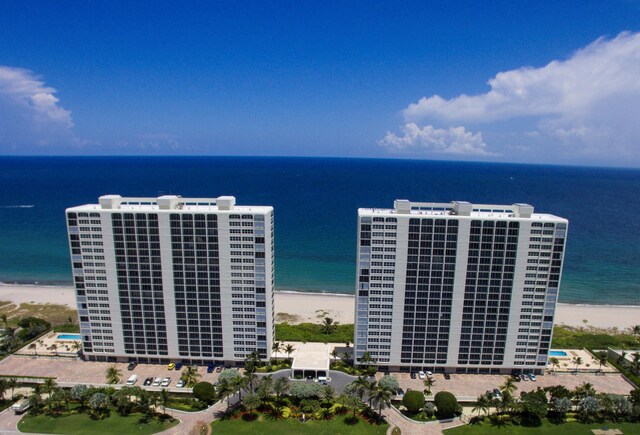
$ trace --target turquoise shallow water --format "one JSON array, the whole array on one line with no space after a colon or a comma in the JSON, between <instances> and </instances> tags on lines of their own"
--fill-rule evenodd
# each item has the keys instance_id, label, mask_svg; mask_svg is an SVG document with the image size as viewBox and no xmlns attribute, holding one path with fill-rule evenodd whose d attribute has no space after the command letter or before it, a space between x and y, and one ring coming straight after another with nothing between
<instances>
[{"instance_id":1,"label":"turquoise shallow water","mask_svg":"<svg viewBox=\"0 0 640 435\"><path fill-rule=\"evenodd\" d=\"M16 158L0 157L0 281L29 283L70 284L70 274L63 210L69 206L95 202L101 194L116 193L126 196L155 196L169 193L200 197L235 195L239 204L266 204L275 206L276 242L276 284L279 289L352 293L355 275L356 215L358 207L392 207L394 198L443 202L463 200L479 203L502 203L527 202L535 206L537 211L552 213L570 219L570 227L560 302L607 304L640 304L640 170L503 164L357 159L172 157L86 157Z\"/></svg>"}]
</instances>

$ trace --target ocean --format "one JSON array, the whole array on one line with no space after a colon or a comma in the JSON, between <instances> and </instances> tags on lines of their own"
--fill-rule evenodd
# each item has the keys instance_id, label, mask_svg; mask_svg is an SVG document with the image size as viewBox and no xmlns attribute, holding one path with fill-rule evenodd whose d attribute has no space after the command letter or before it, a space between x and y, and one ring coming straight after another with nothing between
<instances>
[{"instance_id":1,"label":"ocean","mask_svg":"<svg viewBox=\"0 0 640 435\"><path fill-rule=\"evenodd\" d=\"M356 229L357 207L392 208L394 199L436 202L462 200L479 203L509 204L522 201L534 205L536 211L551 213L570 219L569 234L560 302L572 303L640 305L640 170L508 164L397 160L315 158L214 157L0 157L0 281L14 283L71 284L71 277L63 209L71 206L96 202L100 195L147 196L177 194L187 197L214 197L233 194L241 205L274 205L275 211L276 288L283 290L301 290L319 292L353 293L355 279Z\"/></svg>"}]
</instances>

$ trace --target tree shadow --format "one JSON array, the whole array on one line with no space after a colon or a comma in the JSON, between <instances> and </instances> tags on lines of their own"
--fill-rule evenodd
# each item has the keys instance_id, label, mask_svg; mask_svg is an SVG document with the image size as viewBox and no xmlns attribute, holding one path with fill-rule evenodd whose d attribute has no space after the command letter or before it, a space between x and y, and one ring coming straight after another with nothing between
<instances>
[{"instance_id":1,"label":"tree shadow","mask_svg":"<svg viewBox=\"0 0 640 435\"><path fill-rule=\"evenodd\" d=\"M355 417L351 415L352 416L345 417L343 421L346 425L352 426L359 423L360 419L357 416Z\"/></svg>"}]
</instances>

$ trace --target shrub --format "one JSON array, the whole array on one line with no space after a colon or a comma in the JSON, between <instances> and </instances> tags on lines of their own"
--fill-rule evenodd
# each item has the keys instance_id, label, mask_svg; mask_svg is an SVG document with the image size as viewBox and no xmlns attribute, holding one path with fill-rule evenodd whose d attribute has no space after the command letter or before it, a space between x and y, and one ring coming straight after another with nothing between
<instances>
[{"instance_id":1,"label":"shrub","mask_svg":"<svg viewBox=\"0 0 640 435\"><path fill-rule=\"evenodd\" d=\"M392 376L388 375L384 375L380 380L378 383L380 387L387 388L392 390L395 391L399 388L399 384L396 378Z\"/></svg>"},{"instance_id":2,"label":"shrub","mask_svg":"<svg viewBox=\"0 0 640 435\"><path fill-rule=\"evenodd\" d=\"M427 417L431 417L434 415L435 411L435 407L433 404L433 403L428 402L424 404L423 410L424 412Z\"/></svg>"},{"instance_id":3,"label":"shrub","mask_svg":"<svg viewBox=\"0 0 640 435\"><path fill-rule=\"evenodd\" d=\"M289 393L291 397L295 400L310 399L318 399L322 392L322 386L315 383L311 384L296 382L291 385Z\"/></svg>"},{"instance_id":4,"label":"shrub","mask_svg":"<svg viewBox=\"0 0 640 435\"><path fill-rule=\"evenodd\" d=\"M216 399L215 388L210 382L203 381L196 384L193 388L193 393L196 398L201 401L210 405L211 404L215 403Z\"/></svg>"},{"instance_id":5,"label":"shrub","mask_svg":"<svg viewBox=\"0 0 640 435\"><path fill-rule=\"evenodd\" d=\"M226 369L221 373L220 374L218 378L218 382L222 382L225 381L230 383L234 381L236 379L241 377L240 373L239 373L238 369L234 368L230 368L232 369Z\"/></svg>"},{"instance_id":6,"label":"shrub","mask_svg":"<svg viewBox=\"0 0 640 435\"><path fill-rule=\"evenodd\" d=\"M402 400L403 405L406 407L409 412L415 413L419 411L423 407L425 403L425 397L421 392L417 391L408 391L404 396Z\"/></svg>"},{"instance_id":7,"label":"shrub","mask_svg":"<svg viewBox=\"0 0 640 435\"><path fill-rule=\"evenodd\" d=\"M325 334L322 325L318 324L306 323L292 325L286 323L280 323L275 325L275 330L276 340L281 341L321 342L344 343L352 339L354 335L354 324L339 325L333 325L335 326L331 334Z\"/></svg>"},{"instance_id":8,"label":"shrub","mask_svg":"<svg viewBox=\"0 0 640 435\"><path fill-rule=\"evenodd\" d=\"M445 391L442 391L437 393L434 397L434 403L436 407L437 411L437 416L444 419L448 418L452 418L460 414L461 408L453 394Z\"/></svg>"}]
</instances>

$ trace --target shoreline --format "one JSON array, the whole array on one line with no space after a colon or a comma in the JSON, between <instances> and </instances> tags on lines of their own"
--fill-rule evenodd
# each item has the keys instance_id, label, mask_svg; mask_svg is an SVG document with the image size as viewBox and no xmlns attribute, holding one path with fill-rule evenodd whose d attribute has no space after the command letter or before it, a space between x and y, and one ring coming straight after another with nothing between
<instances>
[{"instance_id":1,"label":"shoreline","mask_svg":"<svg viewBox=\"0 0 640 435\"><path fill-rule=\"evenodd\" d=\"M342 324L354 324L355 304L355 294L307 291L300 289L275 290L274 301L275 322L287 321L292 324L306 322L317 323L324 317L330 317ZM556 325L603 329L615 329L622 331L640 323L640 305L568 303L557 303L556 318ZM76 308L74 287L37 284L11 284L0 281L0 301L8 301L17 305L23 303L58 304Z\"/></svg>"}]
</instances>

